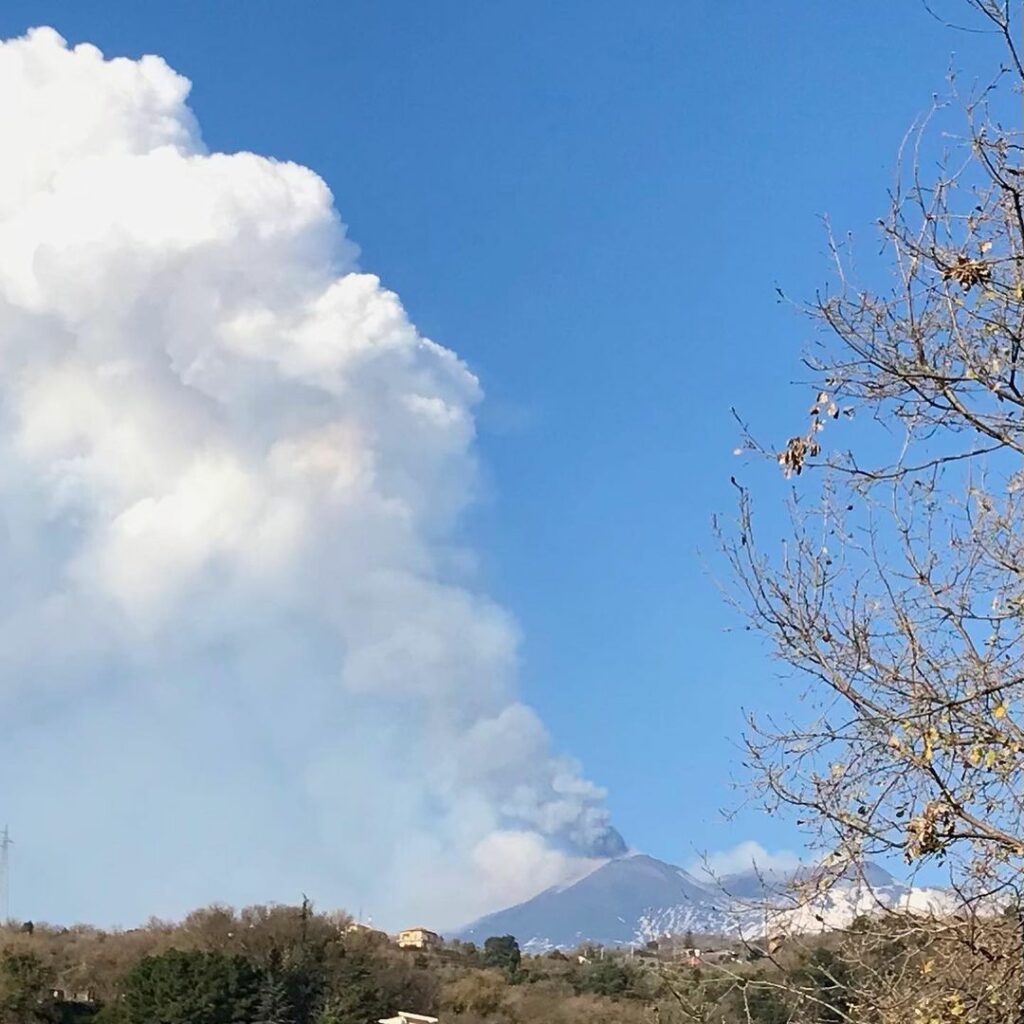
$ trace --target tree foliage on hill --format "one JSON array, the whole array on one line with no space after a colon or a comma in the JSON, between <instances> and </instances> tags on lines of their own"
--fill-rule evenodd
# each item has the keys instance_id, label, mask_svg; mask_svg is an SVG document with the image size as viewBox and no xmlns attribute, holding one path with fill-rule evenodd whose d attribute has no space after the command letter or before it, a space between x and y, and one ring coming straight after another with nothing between
<instances>
[{"instance_id":1,"label":"tree foliage on hill","mask_svg":"<svg viewBox=\"0 0 1024 1024\"><path fill-rule=\"evenodd\" d=\"M52 982L52 973L35 953L5 948L0 955L0 1024L29 1024L54 1020L54 1014L50 993Z\"/></svg>"},{"instance_id":2,"label":"tree foliage on hill","mask_svg":"<svg viewBox=\"0 0 1024 1024\"><path fill-rule=\"evenodd\" d=\"M331 981L328 995L320 1024L357 1024L361 1021L375 1021L385 1016L389 1011L393 1013L399 1007L391 1006L382 985L381 973L370 958L360 953L349 953L337 960Z\"/></svg>"},{"instance_id":3,"label":"tree foliage on hill","mask_svg":"<svg viewBox=\"0 0 1024 1024\"><path fill-rule=\"evenodd\" d=\"M513 976L518 969L521 961L521 952L517 940L511 935L489 937L485 940L482 961L485 966L500 969Z\"/></svg>"},{"instance_id":4,"label":"tree foliage on hill","mask_svg":"<svg viewBox=\"0 0 1024 1024\"><path fill-rule=\"evenodd\" d=\"M611 997L620 997L630 992L636 979L635 973L626 962L616 958L607 958L585 965L580 973L577 985L578 991Z\"/></svg>"},{"instance_id":5,"label":"tree foliage on hill","mask_svg":"<svg viewBox=\"0 0 1024 1024\"><path fill-rule=\"evenodd\" d=\"M243 956L211 951L191 951L171 950L163 954L143 958L128 974L121 984L120 1016L124 1024L254 1024L261 991L261 977L253 962Z\"/></svg>"},{"instance_id":6,"label":"tree foliage on hill","mask_svg":"<svg viewBox=\"0 0 1024 1024\"><path fill-rule=\"evenodd\" d=\"M0 1024L292 1024L370 1024L401 1009L442 1016L446 1024L647 1024L655 1017L663 1024L687 1024L695 1019L722 1024L779 1024L773 1015L781 995L804 985L808 992L820 991L821 981L804 976L806 961L798 958L785 965L740 962L722 970L696 970L683 963L636 957L621 950L588 951L595 957L524 955L499 935L489 948L500 966L483 967L479 950L461 942L423 954L412 954L381 938L348 931L346 916L321 915L304 905L297 907L250 908L237 913L221 906L197 911L178 924L156 921L128 932L105 932L85 926L61 930L38 924L31 934L12 926L0 930ZM802 1004L791 997L781 1003L795 1014ZM52 987L65 992L67 1000L49 998ZM97 995L79 1001L76 992Z\"/></svg>"},{"instance_id":7,"label":"tree foliage on hill","mask_svg":"<svg viewBox=\"0 0 1024 1024\"><path fill-rule=\"evenodd\" d=\"M293 1003L285 979L279 974L271 972L264 977L260 985L253 1024L296 1024Z\"/></svg>"}]
</instances>

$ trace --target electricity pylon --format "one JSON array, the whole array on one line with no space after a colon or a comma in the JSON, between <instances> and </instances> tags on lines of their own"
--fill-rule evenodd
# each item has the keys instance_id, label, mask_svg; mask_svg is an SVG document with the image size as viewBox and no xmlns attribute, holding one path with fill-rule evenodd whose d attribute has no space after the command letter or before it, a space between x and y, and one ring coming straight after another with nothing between
<instances>
[{"instance_id":1,"label":"electricity pylon","mask_svg":"<svg viewBox=\"0 0 1024 1024\"><path fill-rule=\"evenodd\" d=\"M13 843L6 824L0 834L0 924L7 922L10 918L10 849Z\"/></svg>"}]
</instances>

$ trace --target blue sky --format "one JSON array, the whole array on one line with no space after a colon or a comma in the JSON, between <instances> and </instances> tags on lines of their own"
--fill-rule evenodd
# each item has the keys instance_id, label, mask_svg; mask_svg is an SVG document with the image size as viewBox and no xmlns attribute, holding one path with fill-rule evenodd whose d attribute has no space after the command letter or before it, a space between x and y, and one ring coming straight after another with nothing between
<instances>
[{"instance_id":1,"label":"blue sky","mask_svg":"<svg viewBox=\"0 0 1024 1024\"><path fill-rule=\"evenodd\" d=\"M327 180L365 266L397 292L421 332L459 353L479 376L487 396L477 418L485 487L466 527L481 560L482 585L516 616L524 634L522 689L562 749L579 758L590 778L607 787L614 820L632 846L679 863L752 837L771 848L794 845L787 824L748 810L724 824L718 810L737 801L728 784L739 768L740 710L780 701L776 669L756 644L727 628L737 623L715 590L711 515L732 509L729 475L774 479L732 457L738 436L729 411L735 405L771 440L780 441L801 428L807 394L791 386L808 329L774 293L808 296L829 274L820 215L861 236L864 256L874 251L871 223L883 210L895 149L911 121L941 88L952 51L968 70L986 52L987 41L943 29L915 0L785 4L583 0L508 4L437 2L242 3L7 0L0 11L0 36L51 23L71 42L94 41L107 55L158 53L194 83L190 100L210 149L254 151L306 164Z\"/></svg>"}]
</instances>

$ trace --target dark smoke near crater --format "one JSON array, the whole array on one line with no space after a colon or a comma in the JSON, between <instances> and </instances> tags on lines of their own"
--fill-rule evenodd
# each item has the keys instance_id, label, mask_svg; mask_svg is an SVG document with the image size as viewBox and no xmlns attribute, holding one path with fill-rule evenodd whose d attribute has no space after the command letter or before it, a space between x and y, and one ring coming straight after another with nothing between
<instances>
[{"instance_id":1,"label":"dark smoke near crater","mask_svg":"<svg viewBox=\"0 0 1024 1024\"><path fill-rule=\"evenodd\" d=\"M612 826L608 826L606 830L594 840L587 852L589 856L613 858L622 856L628 852L628 846L619 831Z\"/></svg>"}]
</instances>

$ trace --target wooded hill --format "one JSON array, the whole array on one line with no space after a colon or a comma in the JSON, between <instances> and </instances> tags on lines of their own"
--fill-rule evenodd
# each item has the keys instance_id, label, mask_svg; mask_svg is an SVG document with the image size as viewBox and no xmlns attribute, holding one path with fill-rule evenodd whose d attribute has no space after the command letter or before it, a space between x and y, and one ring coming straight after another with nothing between
<instances>
[{"instance_id":1,"label":"wooded hill","mask_svg":"<svg viewBox=\"0 0 1024 1024\"><path fill-rule=\"evenodd\" d=\"M776 956L762 958L752 951L729 965L697 967L622 950L589 949L524 957L511 936L492 936L479 946L457 941L433 951L403 951L382 934L352 928L347 914L320 914L305 904L298 906L254 906L238 912L222 907L201 908L177 924L153 920L144 927L122 931L24 924L0 928L0 1024L369 1024L402 1010L438 1015L445 1021L556 1024L639 1024L656 1018L668 1022L695 1020L776 1024L792 1019L807 1001L793 996L798 988L834 995L842 965L826 947L791 953L788 968ZM839 1020L816 1013L801 1020Z\"/></svg>"}]
</instances>

